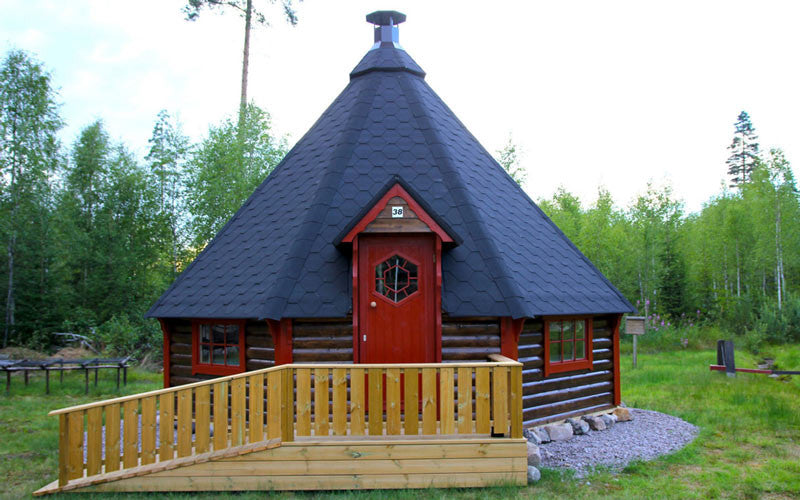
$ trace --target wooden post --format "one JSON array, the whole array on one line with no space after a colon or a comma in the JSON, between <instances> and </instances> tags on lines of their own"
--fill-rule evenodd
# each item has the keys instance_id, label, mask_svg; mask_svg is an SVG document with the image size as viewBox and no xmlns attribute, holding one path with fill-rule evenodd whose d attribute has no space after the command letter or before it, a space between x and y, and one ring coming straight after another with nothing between
<instances>
[{"instance_id":1,"label":"wooden post","mask_svg":"<svg viewBox=\"0 0 800 500\"><path fill-rule=\"evenodd\" d=\"M63 413L59 415L59 482L59 486L64 487L68 482L68 444L69 440L67 420L68 414Z\"/></svg>"},{"instance_id":2,"label":"wooden post","mask_svg":"<svg viewBox=\"0 0 800 500\"><path fill-rule=\"evenodd\" d=\"M511 421L511 438L523 438L523 424L522 386L522 366L513 366L510 370L510 379L509 406Z\"/></svg>"},{"instance_id":3,"label":"wooden post","mask_svg":"<svg viewBox=\"0 0 800 500\"><path fill-rule=\"evenodd\" d=\"M46 382L46 394L49 394L49 370L48 368L44 368L45 372Z\"/></svg>"},{"instance_id":4,"label":"wooden post","mask_svg":"<svg viewBox=\"0 0 800 500\"><path fill-rule=\"evenodd\" d=\"M633 349L632 358L633 368L637 368L637 354L638 336L634 334L633 339Z\"/></svg>"},{"instance_id":5,"label":"wooden post","mask_svg":"<svg viewBox=\"0 0 800 500\"><path fill-rule=\"evenodd\" d=\"M85 380L85 394L88 394L89 380L89 370L87 366L85 365L84 364Z\"/></svg>"}]
</instances>

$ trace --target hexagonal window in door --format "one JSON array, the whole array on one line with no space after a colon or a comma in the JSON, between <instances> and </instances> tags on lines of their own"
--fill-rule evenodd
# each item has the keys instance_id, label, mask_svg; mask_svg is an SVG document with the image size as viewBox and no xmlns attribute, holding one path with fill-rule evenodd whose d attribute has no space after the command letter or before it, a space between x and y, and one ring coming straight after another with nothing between
<instances>
[{"instance_id":1,"label":"hexagonal window in door","mask_svg":"<svg viewBox=\"0 0 800 500\"><path fill-rule=\"evenodd\" d=\"M418 291L418 266L398 255L395 255L375 266L375 290L379 293L395 303L401 302L409 296Z\"/></svg>"}]
</instances>

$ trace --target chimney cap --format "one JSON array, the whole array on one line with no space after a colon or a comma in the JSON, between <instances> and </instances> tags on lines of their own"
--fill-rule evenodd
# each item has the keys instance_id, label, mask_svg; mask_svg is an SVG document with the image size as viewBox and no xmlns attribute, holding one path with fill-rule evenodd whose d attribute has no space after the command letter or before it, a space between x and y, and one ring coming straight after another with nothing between
<instances>
[{"instance_id":1,"label":"chimney cap","mask_svg":"<svg viewBox=\"0 0 800 500\"><path fill-rule=\"evenodd\" d=\"M393 26L405 22L406 18L405 14L395 11L376 11L366 16L366 21L372 24L380 26Z\"/></svg>"}]
</instances>

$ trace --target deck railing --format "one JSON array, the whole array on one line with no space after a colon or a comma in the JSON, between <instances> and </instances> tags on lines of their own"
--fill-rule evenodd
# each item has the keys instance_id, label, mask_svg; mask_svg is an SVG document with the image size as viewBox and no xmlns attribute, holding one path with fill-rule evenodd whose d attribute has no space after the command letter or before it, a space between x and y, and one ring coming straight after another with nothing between
<instances>
[{"instance_id":1,"label":"deck railing","mask_svg":"<svg viewBox=\"0 0 800 500\"><path fill-rule=\"evenodd\" d=\"M289 364L201 382L57 410L50 413L60 419L59 462L59 485L64 486L71 480L271 440L290 441L306 437L321 438L333 436L463 435L478 434L522 438L522 389L521 364L499 355L490 355L490 361L481 363L397 364Z\"/></svg>"}]
</instances>

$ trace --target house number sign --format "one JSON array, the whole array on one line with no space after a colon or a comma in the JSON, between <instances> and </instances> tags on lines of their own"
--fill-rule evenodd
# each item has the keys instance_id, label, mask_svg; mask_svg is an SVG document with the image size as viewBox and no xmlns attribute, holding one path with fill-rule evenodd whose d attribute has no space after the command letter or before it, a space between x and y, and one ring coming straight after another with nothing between
<instances>
[{"instance_id":1,"label":"house number sign","mask_svg":"<svg viewBox=\"0 0 800 500\"><path fill-rule=\"evenodd\" d=\"M391 208L391 212L392 218L403 218L404 216L404 207L402 206L392 206Z\"/></svg>"}]
</instances>

